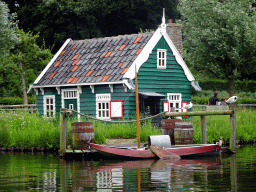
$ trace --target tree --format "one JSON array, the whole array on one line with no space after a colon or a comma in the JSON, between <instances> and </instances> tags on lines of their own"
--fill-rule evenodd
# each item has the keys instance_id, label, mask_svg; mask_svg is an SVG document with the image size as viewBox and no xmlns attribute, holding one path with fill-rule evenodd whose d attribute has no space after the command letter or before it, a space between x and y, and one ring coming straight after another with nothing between
<instances>
[{"instance_id":1,"label":"tree","mask_svg":"<svg viewBox=\"0 0 256 192\"><path fill-rule=\"evenodd\" d=\"M15 45L15 44L19 42L19 38L17 37L16 30L17 26L15 20L15 14L12 14L12 16L9 12L11 11L8 8L7 4L6 4L2 1L0 1L0 46L0 59L2 59L8 55L11 48L12 49Z\"/></svg>"},{"instance_id":2,"label":"tree","mask_svg":"<svg viewBox=\"0 0 256 192\"><path fill-rule=\"evenodd\" d=\"M256 29L256 13L253 4L254 0L190 0L181 0L179 9L182 17L183 30L184 40L185 58L195 69L204 73L216 77L214 78L228 79L229 83L229 90L230 96L234 96L234 81L242 75L240 74L246 74L248 75L256 72L256 37L255 33Z\"/></svg>"},{"instance_id":3,"label":"tree","mask_svg":"<svg viewBox=\"0 0 256 192\"><path fill-rule=\"evenodd\" d=\"M40 48L36 43L36 39L40 36L38 35L34 35L33 36L31 32L26 33L22 30L18 30L19 35L21 40L19 44L17 44L15 48L12 52L8 58L8 60L5 64L5 67L8 68L13 69L16 73L20 75L22 87L24 102L24 104L27 104L27 92L26 77L27 77L32 74L30 73L35 73L36 76L41 71L50 60L52 57L51 51L50 50L45 48L45 47Z\"/></svg>"}]
</instances>

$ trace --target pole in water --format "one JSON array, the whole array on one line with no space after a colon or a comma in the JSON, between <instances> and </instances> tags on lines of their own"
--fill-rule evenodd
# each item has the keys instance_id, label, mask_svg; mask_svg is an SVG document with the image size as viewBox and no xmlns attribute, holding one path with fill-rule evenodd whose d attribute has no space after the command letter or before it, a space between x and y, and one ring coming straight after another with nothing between
<instances>
[{"instance_id":1,"label":"pole in water","mask_svg":"<svg viewBox=\"0 0 256 192\"><path fill-rule=\"evenodd\" d=\"M136 64L135 67L135 87L136 103L136 112L137 128L137 143L139 149L140 147L140 129L139 114L139 104L138 89L138 84L137 77Z\"/></svg>"}]
</instances>

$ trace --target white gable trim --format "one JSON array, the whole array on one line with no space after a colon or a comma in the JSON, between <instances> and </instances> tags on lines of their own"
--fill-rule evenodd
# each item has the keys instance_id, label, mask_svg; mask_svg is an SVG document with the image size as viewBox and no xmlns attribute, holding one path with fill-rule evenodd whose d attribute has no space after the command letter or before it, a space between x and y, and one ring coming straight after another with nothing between
<instances>
[{"instance_id":1,"label":"white gable trim","mask_svg":"<svg viewBox=\"0 0 256 192\"><path fill-rule=\"evenodd\" d=\"M126 73L125 72L124 78L134 79L135 77L135 63L136 65L137 71L138 73L139 69L142 65L142 64L148 60L148 58L156 44L157 44L161 37L165 37L164 38L172 51L174 56L175 56L176 60L178 63L183 69L185 74L189 81L191 81L195 80L193 76L185 63L183 59L174 45L166 31L166 28L164 27L159 27L151 38L147 44L136 59Z\"/></svg>"},{"instance_id":2,"label":"white gable trim","mask_svg":"<svg viewBox=\"0 0 256 192\"><path fill-rule=\"evenodd\" d=\"M72 39L70 38L66 40L66 41L55 55L48 64L37 78L33 84L37 84L43 76L51 66L54 62L56 59L60 54L66 46Z\"/></svg>"}]
</instances>

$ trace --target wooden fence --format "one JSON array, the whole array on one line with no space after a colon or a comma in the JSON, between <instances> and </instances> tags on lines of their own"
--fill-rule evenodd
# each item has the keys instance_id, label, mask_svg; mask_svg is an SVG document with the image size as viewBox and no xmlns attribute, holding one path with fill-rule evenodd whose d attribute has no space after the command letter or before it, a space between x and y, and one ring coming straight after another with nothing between
<instances>
[{"instance_id":1,"label":"wooden fence","mask_svg":"<svg viewBox=\"0 0 256 192\"><path fill-rule=\"evenodd\" d=\"M0 105L0 111L2 111L3 113L3 111L7 112L11 111L15 112L16 111L26 111L35 112L37 111L36 104L30 104L26 105Z\"/></svg>"}]
</instances>

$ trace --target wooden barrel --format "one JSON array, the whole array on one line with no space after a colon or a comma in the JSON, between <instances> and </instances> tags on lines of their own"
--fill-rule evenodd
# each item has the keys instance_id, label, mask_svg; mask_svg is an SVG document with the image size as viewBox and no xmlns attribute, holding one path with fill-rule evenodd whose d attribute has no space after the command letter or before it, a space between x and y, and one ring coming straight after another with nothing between
<instances>
[{"instance_id":1,"label":"wooden barrel","mask_svg":"<svg viewBox=\"0 0 256 192\"><path fill-rule=\"evenodd\" d=\"M179 119L164 119L162 125L162 135L169 135L171 139L171 143L174 144L175 144L174 137L174 133L175 123L177 122L181 122L181 120Z\"/></svg>"},{"instance_id":2,"label":"wooden barrel","mask_svg":"<svg viewBox=\"0 0 256 192\"><path fill-rule=\"evenodd\" d=\"M94 134L93 123L91 122L75 122L71 124L71 132L70 130L71 135L72 147L73 150L76 149L86 150L89 149L89 142L93 143L94 141Z\"/></svg>"},{"instance_id":3,"label":"wooden barrel","mask_svg":"<svg viewBox=\"0 0 256 192\"><path fill-rule=\"evenodd\" d=\"M176 145L193 144L193 126L191 122L178 122L176 123L175 124L174 133L174 137L175 143Z\"/></svg>"}]
</instances>

